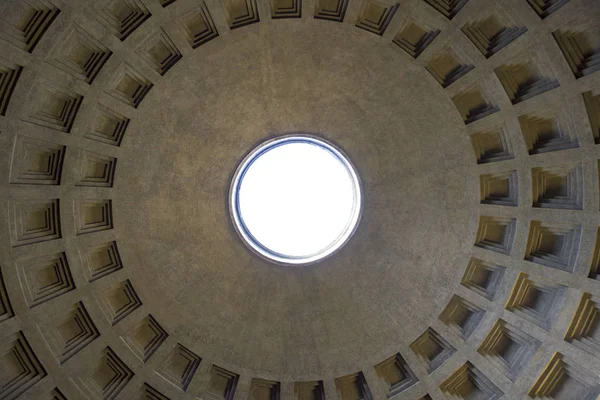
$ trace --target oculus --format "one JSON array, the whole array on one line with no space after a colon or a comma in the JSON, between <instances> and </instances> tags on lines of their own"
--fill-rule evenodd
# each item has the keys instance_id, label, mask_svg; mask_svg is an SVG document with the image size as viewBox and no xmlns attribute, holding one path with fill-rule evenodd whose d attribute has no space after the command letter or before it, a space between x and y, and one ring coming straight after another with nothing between
<instances>
[{"instance_id":1,"label":"oculus","mask_svg":"<svg viewBox=\"0 0 600 400\"><path fill-rule=\"evenodd\" d=\"M307 135L286 135L267 140L252 150L240 163L233 177L230 189L229 204L234 227L245 244L254 252L269 261L279 264L297 266L312 264L329 257L346 244L355 231L360 219L362 198L360 179L354 167L346 155L337 147L323 139Z\"/></svg>"}]
</instances>

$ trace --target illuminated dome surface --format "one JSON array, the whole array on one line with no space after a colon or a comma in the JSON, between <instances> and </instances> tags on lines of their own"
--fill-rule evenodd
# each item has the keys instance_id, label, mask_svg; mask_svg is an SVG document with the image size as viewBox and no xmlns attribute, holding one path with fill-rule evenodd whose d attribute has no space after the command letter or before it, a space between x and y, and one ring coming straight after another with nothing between
<instances>
[{"instance_id":1,"label":"illuminated dome surface","mask_svg":"<svg viewBox=\"0 0 600 400\"><path fill-rule=\"evenodd\" d=\"M600 2L593 0L406 0L398 3L374 0L0 0L0 343L0 399L217 399L236 400L479 399L595 399L600 389L600 236L600 63ZM297 136L326 146L285 141ZM281 138L286 144L260 153Z\"/></svg>"}]
</instances>

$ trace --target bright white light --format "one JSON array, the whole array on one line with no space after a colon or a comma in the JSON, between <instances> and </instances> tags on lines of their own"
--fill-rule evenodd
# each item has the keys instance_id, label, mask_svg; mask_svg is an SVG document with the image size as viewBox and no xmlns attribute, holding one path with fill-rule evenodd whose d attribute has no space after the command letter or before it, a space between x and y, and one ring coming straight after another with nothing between
<instances>
[{"instance_id":1,"label":"bright white light","mask_svg":"<svg viewBox=\"0 0 600 400\"><path fill-rule=\"evenodd\" d=\"M237 197L237 209L234 203L234 221L242 223L238 230L249 244L262 255L280 262L295 264L309 263L325 257L344 244L354 230L360 213L360 190L357 177L352 167L339 151L322 141L305 137L294 137L266 143L251 154L240 167L237 185L234 180L233 192Z\"/></svg>"}]
</instances>

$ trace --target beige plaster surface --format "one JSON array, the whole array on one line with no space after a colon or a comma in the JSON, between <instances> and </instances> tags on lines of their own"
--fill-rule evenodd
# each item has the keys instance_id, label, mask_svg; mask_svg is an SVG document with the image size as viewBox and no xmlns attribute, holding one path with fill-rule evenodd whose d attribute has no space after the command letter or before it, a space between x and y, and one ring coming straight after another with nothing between
<instances>
[{"instance_id":1,"label":"beige plaster surface","mask_svg":"<svg viewBox=\"0 0 600 400\"><path fill-rule=\"evenodd\" d=\"M600 297L600 280L588 276L599 244L600 209L599 150L581 93L591 91L600 95L600 71L576 80L551 32L598 16L599 6L595 0L571 0L551 16L541 20L525 0L470 0L451 22L421 0L403 0L382 37L355 26L365 2L350 0L343 23L313 19L315 0L304 0L301 19L270 19L268 0L257 1L261 22L230 31L225 4L215 0L205 0L220 36L193 50L181 28L180 19L202 4L194 0L178 0L164 9L157 0L140 0L152 16L122 42L98 19L105 2L81 0L51 0L62 11L31 54L6 41L5 31L0 31L0 65L24 67L5 114L0 116L0 269L4 283L1 300L10 300L12 312L0 311L0 348L12 349L15 335L23 334L45 372L19 398L46 399L56 387L69 399L103 398L93 378L108 346L134 374L117 396L121 399L140 399L147 383L171 399L212 399L209 382L213 363L241 376L233 400L248 400L253 377L281 382L282 399L294 399L294 382L322 379L327 399L342 399L334 379L361 371L375 400L386 398L388 388L372 367L399 352L419 380L397 399L446 398L439 386L468 360L509 399L523 399L556 351L598 383L600 357L564 339L583 294ZM332 258L308 267L283 267L266 262L249 251L234 232L228 212L228 186L239 160L262 140L294 132L315 134L337 144L351 159L363 180L364 208L360 225L349 243ZM524 260L532 220L581 227L581 239L572 272L552 268ZM583 207L571 210L533 207L531 169L581 163ZM499 318L540 342L539 348L514 381L477 350ZM520 272L549 285L565 285L564 301L554 312L553 326L546 330L504 307ZM113 53L91 85L52 63L59 48L76 25ZM14 146L22 138L66 146L59 185L14 183L13 175L22 161ZM495 73L496 67L534 57L542 72L561 83L559 87L513 106ZM563 113L563 129L579 141L576 148L529 156L517 118L526 114L553 115ZM529 31L495 55L486 59L461 31L461 27L493 10ZM40 81L84 97L70 132L47 128L32 122ZM70 290L33 307L30 301L29 261L64 252L72 278ZM61 225L60 239L15 246L20 220L13 205L59 199L55 222ZM76 304L83 304L99 336L62 364L62 344L58 329ZM516 227L511 254L503 254L474 246L480 216L516 218ZM494 297L490 301L459 283L471 257L507 268ZM480 175L517 171L518 206L514 207L480 204ZM500 128L506 133L514 159L477 165L470 135ZM432 374L409 346L430 326L457 351ZM438 317L455 294L486 313L466 340ZM100 104L131 120L119 147L88 139ZM476 68L444 90L424 66L448 48ZM81 200L112 199L112 229L80 235L77 205ZM113 187L82 186L80 182L84 150L117 159ZM391 41L409 21L442 32L416 61ZM477 86L500 111L466 126L451 98ZM86 257L88 249L115 241L124 267L91 282ZM136 109L111 94L125 65L154 86ZM163 77L147 62L146 45L162 31L183 56ZM165 371L179 343L202 360L184 392ZM134 346L139 328L150 314L168 335L147 361ZM114 288L128 280L139 298L136 309L115 323L110 308ZM0 1L0 19L24 4L19 0Z\"/></svg>"}]
</instances>

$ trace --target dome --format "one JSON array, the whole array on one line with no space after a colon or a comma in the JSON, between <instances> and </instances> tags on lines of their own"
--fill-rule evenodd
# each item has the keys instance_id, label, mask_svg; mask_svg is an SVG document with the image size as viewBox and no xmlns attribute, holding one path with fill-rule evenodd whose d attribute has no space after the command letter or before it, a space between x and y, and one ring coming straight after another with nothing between
<instances>
[{"instance_id":1,"label":"dome","mask_svg":"<svg viewBox=\"0 0 600 400\"><path fill-rule=\"evenodd\" d=\"M520 399L593 400L600 394L600 23L600 3L594 0L3 0L0 4L0 272L0 399L215 399L238 400ZM290 152L262 169L271 180L241 194L265 154L289 140L311 144L292 175L284 161L297 161ZM246 193L260 193L252 220ZM256 230L269 216L269 237ZM295 252L280 244L308 245Z\"/></svg>"}]
</instances>

